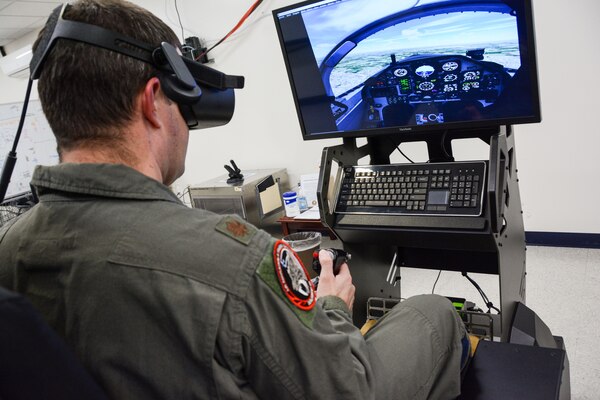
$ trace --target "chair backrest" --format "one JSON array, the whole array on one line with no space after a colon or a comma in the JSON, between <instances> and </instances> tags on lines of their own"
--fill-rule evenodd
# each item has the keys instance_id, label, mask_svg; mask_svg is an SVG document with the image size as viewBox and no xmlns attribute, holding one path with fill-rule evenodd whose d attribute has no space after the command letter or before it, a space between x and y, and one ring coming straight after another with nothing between
<instances>
[{"instance_id":1,"label":"chair backrest","mask_svg":"<svg viewBox=\"0 0 600 400\"><path fill-rule=\"evenodd\" d=\"M24 297L0 287L0 399L22 400L20 399L87 399L98 400L107 398L99 386L92 378L63 340L58 336Z\"/></svg>"}]
</instances>

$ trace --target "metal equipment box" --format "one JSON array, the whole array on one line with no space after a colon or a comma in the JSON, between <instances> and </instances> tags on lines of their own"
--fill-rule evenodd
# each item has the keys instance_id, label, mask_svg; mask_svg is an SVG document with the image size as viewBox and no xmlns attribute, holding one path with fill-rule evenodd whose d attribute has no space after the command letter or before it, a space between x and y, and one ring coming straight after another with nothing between
<instances>
[{"instance_id":1,"label":"metal equipment box","mask_svg":"<svg viewBox=\"0 0 600 400\"><path fill-rule=\"evenodd\" d=\"M272 228L278 225L277 221L284 213L284 207L281 195L290 188L288 175L286 169L259 169L242 171L244 177L242 182L231 184L227 183L228 175L224 175L196 185L190 185L189 191L192 207L209 210L218 214L236 214L258 227L263 229Z\"/></svg>"}]
</instances>

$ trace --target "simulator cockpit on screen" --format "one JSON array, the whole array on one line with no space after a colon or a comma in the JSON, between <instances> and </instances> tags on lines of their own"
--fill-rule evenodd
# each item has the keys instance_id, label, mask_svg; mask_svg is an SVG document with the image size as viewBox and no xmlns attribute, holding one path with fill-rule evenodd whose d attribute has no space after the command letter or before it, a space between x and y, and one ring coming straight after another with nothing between
<instances>
[{"instance_id":1,"label":"simulator cockpit on screen","mask_svg":"<svg viewBox=\"0 0 600 400\"><path fill-rule=\"evenodd\" d=\"M280 9L273 12L305 139L351 136L368 136L383 133L406 132L502 125L540 121L532 14L530 0L395 0L322 0L306 2Z\"/></svg>"}]
</instances>

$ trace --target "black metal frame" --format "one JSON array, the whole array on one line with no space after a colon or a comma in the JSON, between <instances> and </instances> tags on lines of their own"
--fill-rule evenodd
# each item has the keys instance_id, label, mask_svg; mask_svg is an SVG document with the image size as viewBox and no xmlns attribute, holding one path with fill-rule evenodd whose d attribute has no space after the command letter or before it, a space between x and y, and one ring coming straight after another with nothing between
<instances>
[{"instance_id":1,"label":"black metal frame","mask_svg":"<svg viewBox=\"0 0 600 400\"><path fill-rule=\"evenodd\" d=\"M317 196L323 224L331 228L342 241L346 250L352 253L352 265L353 281L357 288L353 321L359 326L366 319L366 305L369 297L400 297L400 288L386 282L386 276L395 253L397 265L428 269L494 274L499 276L501 315L494 315L495 335L506 342L516 302L525 303L525 239L515 157L515 145L511 125L473 131L441 131L418 136L404 137L402 141L396 137L372 137L363 147L357 147L355 139L344 139L344 144L323 149ZM426 141L431 162L453 162L451 142L455 139L477 137L488 143L490 147L482 216L435 216L341 215L334 212L335 199L329 199L326 193L335 193L331 176L335 164L342 170L343 166L357 165L360 159L369 156L372 165L390 164L389 155L404 141Z\"/></svg>"}]
</instances>

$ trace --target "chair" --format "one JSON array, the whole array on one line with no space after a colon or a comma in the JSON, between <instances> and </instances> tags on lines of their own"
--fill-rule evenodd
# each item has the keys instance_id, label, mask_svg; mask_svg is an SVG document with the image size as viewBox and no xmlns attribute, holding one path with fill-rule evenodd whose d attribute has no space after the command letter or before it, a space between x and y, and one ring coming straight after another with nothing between
<instances>
[{"instance_id":1,"label":"chair","mask_svg":"<svg viewBox=\"0 0 600 400\"><path fill-rule=\"evenodd\" d=\"M102 400L108 398L63 341L50 327L28 301L22 296L0 287L0 400L51 399L71 400L78 399Z\"/></svg>"}]
</instances>

